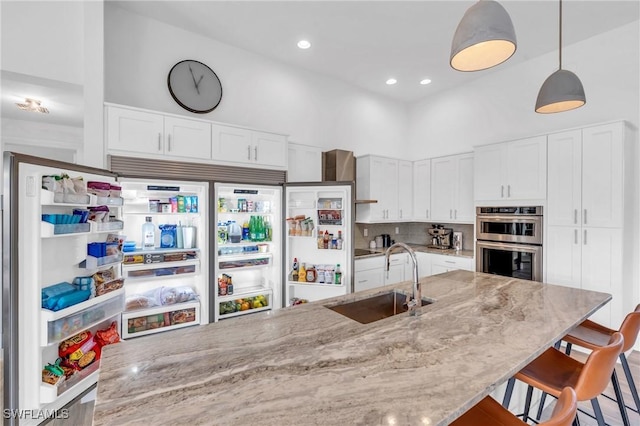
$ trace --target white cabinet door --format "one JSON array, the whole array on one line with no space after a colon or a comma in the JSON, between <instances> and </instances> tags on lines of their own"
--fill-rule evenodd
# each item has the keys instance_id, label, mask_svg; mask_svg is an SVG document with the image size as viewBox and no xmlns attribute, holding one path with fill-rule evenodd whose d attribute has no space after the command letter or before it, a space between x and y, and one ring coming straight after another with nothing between
<instances>
[{"instance_id":1,"label":"white cabinet door","mask_svg":"<svg viewBox=\"0 0 640 426\"><path fill-rule=\"evenodd\" d=\"M431 160L427 159L414 162L413 167L413 219L419 221L430 220L431 196Z\"/></svg>"},{"instance_id":2,"label":"white cabinet door","mask_svg":"<svg viewBox=\"0 0 640 426\"><path fill-rule=\"evenodd\" d=\"M354 282L355 292L360 291L367 290L379 287L384 285L384 271L382 267L374 269L359 271L354 272Z\"/></svg>"},{"instance_id":3,"label":"white cabinet door","mask_svg":"<svg viewBox=\"0 0 640 426\"><path fill-rule=\"evenodd\" d=\"M537 199L541 200L546 198L547 158L547 136L539 136L511 142L507 144L507 185L506 194L507 198L516 200Z\"/></svg>"},{"instance_id":4,"label":"white cabinet door","mask_svg":"<svg viewBox=\"0 0 640 426\"><path fill-rule=\"evenodd\" d=\"M447 221L449 222L453 220L453 210L456 173L456 166L454 158L449 157L436 158L431 160L431 166L432 170L431 179L431 190L432 200L431 204L432 215L431 219L435 221Z\"/></svg>"},{"instance_id":5,"label":"white cabinet door","mask_svg":"<svg viewBox=\"0 0 640 426\"><path fill-rule=\"evenodd\" d=\"M582 173L582 133L580 129L572 131L549 135L548 140L548 167L547 171L548 181L548 202L545 214L545 220L549 225L580 226L581 221Z\"/></svg>"},{"instance_id":6,"label":"white cabinet door","mask_svg":"<svg viewBox=\"0 0 640 426\"><path fill-rule=\"evenodd\" d=\"M369 204L371 211L371 219L377 221L384 221L386 218L386 212L388 208L388 202L386 198L387 194L384 190L385 182L385 178L383 175L386 165L386 159L381 157L370 157L370 169L369 184L370 188L369 199L377 200L377 203Z\"/></svg>"},{"instance_id":7,"label":"white cabinet door","mask_svg":"<svg viewBox=\"0 0 640 426\"><path fill-rule=\"evenodd\" d=\"M164 118L162 115L127 109L110 106L106 108L107 113L107 148L110 150L116 150L139 153L162 154L164 151Z\"/></svg>"},{"instance_id":8,"label":"white cabinet door","mask_svg":"<svg viewBox=\"0 0 640 426\"><path fill-rule=\"evenodd\" d=\"M435 275L447 272L448 272L453 269L452 268L446 265L445 265L438 263L433 263L431 267L432 276L433 275Z\"/></svg>"},{"instance_id":9,"label":"white cabinet door","mask_svg":"<svg viewBox=\"0 0 640 426\"><path fill-rule=\"evenodd\" d=\"M282 168L286 168L287 164L287 140L286 136L272 133L252 131L252 144L251 153L252 161L260 165Z\"/></svg>"},{"instance_id":10,"label":"white cabinet door","mask_svg":"<svg viewBox=\"0 0 640 426\"><path fill-rule=\"evenodd\" d=\"M623 304L621 299L623 294L622 281L622 229L614 229L585 227L582 231L582 289L604 292L612 294L612 301L596 312L590 319L608 327L617 328L622 320Z\"/></svg>"},{"instance_id":11,"label":"white cabinet door","mask_svg":"<svg viewBox=\"0 0 640 426\"><path fill-rule=\"evenodd\" d=\"M608 125L604 125L583 129L582 160L582 224L587 226L606 227L623 227L623 173L624 169L623 148L623 126L621 122Z\"/></svg>"},{"instance_id":12,"label":"white cabinet door","mask_svg":"<svg viewBox=\"0 0 640 426\"><path fill-rule=\"evenodd\" d=\"M383 166L379 183L381 185L380 192L382 194L382 205L385 210L384 215L386 220L397 220L399 217L398 198L399 200L398 191L398 160L387 158L385 158L383 162Z\"/></svg>"},{"instance_id":13,"label":"white cabinet door","mask_svg":"<svg viewBox=\"0 0 640 426\"><path fill-rule=\"evenodd\" d=\"M581 288L581 265L582 261L581 257L582 235L580 227L562 226L549 226L544 249L546 252L546 277L545 282L577 288Z\"/></svg>"},{"instance_id":14,"label":"white cabinet door","mask_svg":"<svg viewBox=\"0 0 640 426\"><path fill-rule=\"evenodd\" d=\"M398 161L397 197L398 197L397 207L398 215L398 219L403 220L412 220L413 202L413 165L411 161Z\"/></svg>"},{"instance_id":15,"label":"white cabinet door","mask_svg":"<svg viewBox=\"0 0 640 426\"><path fill-rule=\"evenodd\" d=\"M418 263L418 270L419 278L423 278L431 275L431 255L428 253L416 252L416 256Z\"/></svg>"},{"instance_id":16,"label":"white cabinet door","mask_svg":"<svg viewBox=\"0 0 640 426\"><path fill-rule=\"evenodd\" d=\"M318 182L322 181L322 148L318 147L292 143L288 143L288 159L287 182Z\"/></svg>"},{"instance_id":17,"label":"white cabinet door","mask_svg":"<svg viewBox=\"0 0 640 426\"><path fill-rule=\"evenodd\" d=\"M251 161L251 131L247 129L212 124L212 145L213 151L212 155L214 160L242 163L246 163Z\"/></svg>"},{"instance_id":18,"label":"white cabinet door","mask_svg":"<svg viewBox=\"0 0 640 426\"><path fill-rule=\"evenodd\" d=\"M164 123L165 149L164 153L167 155L203 159L211 159L212 148L211 135L211 123L173 117L164 117Z\"/></svg>"},{"instance_id":19,"label":"white cabinet door","mask_svg":"<svg viewBox=\"0 0 640 426\"><path fill-rule=\"evenodd\" d=\"M456 187L453 219L456 221L468 222L470 223L475 221L474 199L473 193L474 185L473 181L474 173L474 159L473 154L464 154L457 157L457 172Z\"/></svg>"},{"instance_id":20,"label":"white cabinet door","mask_svg":"<svg viewBox=\"0 0 640 426\"><path fill-rule=\"evenodd\" d=\"M507 148L506 144L494 144L484 146L476 147L474 153L475 159L474 170L474 197L476 201L487 201L500 200L506 197L506 190L505 186L506 180L506 170Z\"/></svg>"}]
</instances>

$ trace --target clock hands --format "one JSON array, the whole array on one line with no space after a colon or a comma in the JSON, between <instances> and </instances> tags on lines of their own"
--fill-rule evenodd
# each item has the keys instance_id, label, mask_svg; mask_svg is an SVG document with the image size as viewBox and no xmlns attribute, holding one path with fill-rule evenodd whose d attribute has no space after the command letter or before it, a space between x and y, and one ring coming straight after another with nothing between
<instances>
[{"instance_id":1,"label":"clock hands","mask_svg":"<svg viewBox=\"0 0 640 426\"><path fill-rule=\"evenodd\" d=\"M201 76L197 83L196 82L196 87L199 87L199 85L202 80L204 76L205 75L201 75Z\"/></svg>"},{"instance_id":2,"label":"clock hands","mask_svg":"<svg viewBox=\"0 0 640 426\"><path fill-rule=\"evenodd\" d=\"M200 79L197 83L190 64L189 66L189 70L192 76L192 77L194 84L195 87L198 94L200 94L198 86L200 82L201 81L203 76L202 75Z\"/></svg>"}]
</instances>

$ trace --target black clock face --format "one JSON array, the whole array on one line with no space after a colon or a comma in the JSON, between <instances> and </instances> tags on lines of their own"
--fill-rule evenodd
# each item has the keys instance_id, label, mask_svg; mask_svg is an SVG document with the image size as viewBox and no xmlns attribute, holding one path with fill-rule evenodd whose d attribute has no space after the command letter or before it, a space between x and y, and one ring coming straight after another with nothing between
<instances>
[{"instance_id":1,"label":"black clock face","mask_svg":"<svg viewBox=\"0 0 640 426\"><path fill-rule=\"evenodd\" d=\"M221 100L222 96L222 87L219 79L215 73L209 67L202 63L194 60L184 60L173 66L168 75L168 86L172 97L180 106L191 112L198 113L206 113L210 112L217 107Z\"/></svg>"}]
</instances>

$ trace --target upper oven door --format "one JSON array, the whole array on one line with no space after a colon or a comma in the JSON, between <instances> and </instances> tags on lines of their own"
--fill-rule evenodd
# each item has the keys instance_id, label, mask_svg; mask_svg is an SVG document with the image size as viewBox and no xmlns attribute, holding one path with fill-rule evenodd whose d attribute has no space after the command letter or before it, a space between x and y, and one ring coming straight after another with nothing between
<instances>
[{"instance_id":1,"label":"upper oven door","mask_svg":"<svg viewBox=\"0 0 640 426\"><path fill-rule=\"evenodd\" d=\"M478 240L483 240L507 242L535 244L542 244L542 216L529 216L525 215L515 216L493 215L477 215L476 226L476 236Z\"/></svg>"}]
</instances>

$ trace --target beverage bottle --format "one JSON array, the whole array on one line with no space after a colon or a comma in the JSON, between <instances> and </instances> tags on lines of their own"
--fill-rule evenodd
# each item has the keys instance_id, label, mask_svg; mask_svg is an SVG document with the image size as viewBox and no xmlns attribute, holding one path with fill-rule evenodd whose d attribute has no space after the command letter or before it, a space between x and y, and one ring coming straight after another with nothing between
<instances>
[{"instance_id":1,"label":"beverage bottle","mask_svg":"<svg viewBox=\"0 0 640 426\"><path fill-rule=\"evenodd\" d=\"M335 271L335 275L334 284L339 285L341 284L342 280L342 273L340 268L340 264L337 264Z\"/></svg>"},{"instance_id":2,"label":"beverage bottle","mask_svg":"<svg viewBox=\"0 0 640 426\"><path fill-rule=\"evenodd\" d=\"M329 234L328 230L325 230L323 243L323 247L324 249L328 249L329 247Z\"/></svg>"},{"instance_id":3,"label":"beverage bottle","mask_svg":"<svg viewBox=\"0 0 640 426\"><path fill-rule=\"evenodd\" d=\"M253 241L257 241L256 219L256 217L255 216L251 216L250 219L249 226L250 240Z\"/></svg>"},{"instance_id":4,"label":"beverage bottle","mask_svg":"<svg viewBox=\"0 0 640 426\"><path fill-rule=\"evenodd\" d=\"M272 231L273 233L272 227L270 222L266 217L264 221L265 231L265 241L272 241Z\"/></svg>"},{"instance_id":5,"label":"beverage bottle","mask_svg":"<svg viewBox=\"0 0 640 426\"><path fill-rule=\"evenodd\" d=\"M245 220L242 226L242 239L244 240L248 240L250 239L249 230L249 222L246 220Z\"/></svg>"},{"instance_id":6,"label":"beverage bottle","mask_svg":"<svg viewBox=\"0 0 640 426\"><path fill-rule=\"evenodd\" d=\"M153 249L155 246L155 227L152 222L152 217L146 217L146 220L142 227L142 249Z\"/></svg>"},{"instance_id":7,"label":"beverage bottle","mask_svg":"<svg viewBox=\"0 0 640 426\"><path fill-rule=\"evenodd\" d=\"M306 271L305 264L303 263L301 263L298 274L298 281L301 282L306 282Z\"/></svg>"},{"instance_id":8,"label":"beverage bottle","mask_svg":"<svg viewBox=\"0 0 640 426\"><path fill-rule=\"evenodd\" d=\"M294 281L298 281L299 277L299 273L298 268L299 270L298 262L297 258L294 258L293 263L292 269L292 273L291 280Z\"/></svg>"},{"instance_id":9,"label":"beverage bottle","mask_svg":"<svg viewBox=\"0 0 640 426\"><path fill-rule=\"evenodd\" d=\"M341 250L342 250L343 245L342 232L340 229L338 232L338 236L336 244L336 249Z\"/></svg>"},{"instance_id":10,"label":"beverage bottle","mask_svg":"<svg viewBox=\"0 0 640 426\"><path fill-rule=\"evenodd\" d=\"M258 216L257 219L257 230L256 232L258 241L264 241L266 236L264 222L262 216Z\"/></svg>"}]
</instances>

